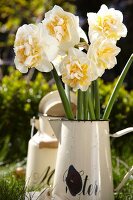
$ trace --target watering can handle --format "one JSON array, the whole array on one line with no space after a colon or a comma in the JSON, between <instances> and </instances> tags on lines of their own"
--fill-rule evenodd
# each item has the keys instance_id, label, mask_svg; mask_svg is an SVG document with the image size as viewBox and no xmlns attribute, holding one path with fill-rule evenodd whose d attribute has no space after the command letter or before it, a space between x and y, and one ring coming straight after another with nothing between
<instances>
[{"instance_id":1,"label":"watering can handle","mask_svg":"<svg viewBox=\"0 0 133 200\"><path fill-rule=\"evenodd\" d=\"M121 188L122 188L133 173L133 166L127 173L124 177L120 183L114 191L117 192L119 192ZM133 132L133 127L129 127L129 128L124 129L117 132L113 134L110 134L110 137L114 137L115 138L120 137L127 134L128 133Z\"/></svg>"},{"instance_id":2,"label":"watering can handle","mask_svg":"<svg viewBox=\"0 0 133 200\"><path fill-rule=\"evenodd\" d=\"M110 134L110 137L120 137L127 134L128 133L133 132L133 127L129 127L129 128L124 129L117 132L113 134Z\"/></svg>"}]
</instances>

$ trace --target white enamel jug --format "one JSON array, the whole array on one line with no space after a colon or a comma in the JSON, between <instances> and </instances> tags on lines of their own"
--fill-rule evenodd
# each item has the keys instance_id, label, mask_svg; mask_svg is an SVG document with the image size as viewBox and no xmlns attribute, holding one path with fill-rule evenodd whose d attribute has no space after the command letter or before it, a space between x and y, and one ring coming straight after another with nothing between
<instances>
[{"instance_id":1,"label":"white enamel jug","mask_svg":"<svg viewBox=\"0 0 133 200\"><path fill-rule=\"evenodd\" d=\"M53 192L53 199L58 200L114 200L114 194L112 174L111 155L110 149L109 130L109 125L108 121L79 121L57 120L50 120L50 123L59 141L59 146L57 156L55 175L54 179ZM120 131L112 135L114 137L118 137L127 133L133 131L133 128L129 128L122 131ZM124 180L121 184L117 189L119 189L123 186Z\"/></svg>"},{"instance_id":2,"label":"white enamel jug","mask_svg":"<svg viewBox=\"0 0 133 200\"><path fill-rule=\"evenodd\" d=\"M39 130L37 132L33 137L33 134L31 133L31 139L29 140L27 157L26 176L26 187L36 187L42 184L45 185L51 185L53 181L53 177L55 169L55 165L57 152L58 143L53 131L50 126L48 120L50 117L45 116L40 114L39 118L39 122L37 126L35 127ZM33 132L33 128L32 131L30 131ZM35 122L37 121L36 119Z\"/></svg>"}]
</instances>

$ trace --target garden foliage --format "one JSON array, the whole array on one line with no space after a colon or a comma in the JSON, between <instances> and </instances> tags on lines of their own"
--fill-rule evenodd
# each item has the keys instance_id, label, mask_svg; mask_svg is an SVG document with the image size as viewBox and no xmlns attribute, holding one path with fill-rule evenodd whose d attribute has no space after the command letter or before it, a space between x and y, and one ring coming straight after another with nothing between
<instances>
[{"instance_id":1,"label":"garden foliage","mask_svg":"<svg viewBox=\"0 0 133 200\"><path fill-rule=\"evenodd\" d=\"M50 91L50 87L41 73L38 73L34 81L27 82L26 78L23 78L22 74L16 70L10 67L9 71L9 75L4 76L1 83L0 88L0 161L2 161L6 159L10 160L13 159L21 158L25 156L27 151L27 143L30 138L30 131L31 129L30 124L30 120L34 115L37 116L38 114L38 105L40 100L44 95Z\"/></svg>"}]
</instances>

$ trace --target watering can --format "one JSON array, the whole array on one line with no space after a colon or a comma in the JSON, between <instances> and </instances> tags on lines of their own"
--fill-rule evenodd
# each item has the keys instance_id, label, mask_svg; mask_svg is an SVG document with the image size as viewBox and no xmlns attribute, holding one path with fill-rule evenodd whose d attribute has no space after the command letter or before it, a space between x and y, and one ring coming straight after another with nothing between
<instances>
[{"instance_id":1,"label":"watering can","mask_svg":"<svg viewBox=\"0 0 133 200\"><path fill-rule=\"evenodd\" d=\"M56 119L49 121L52 128L59 142L58 152L57 155L56 168L54 177L53 192L52 190L53 199L58 200L114 200L114 194L112 174L111 156L110 145L110 137L119 137L123 135L133 131L133 127L129 128L119 131L114 134L110 135L109 132L109 121L80 121L72 120L72 121L60 119ZM127 179L133 172L133 167L129 173L125 176L123 180L120 184L115 191L118 192L124 184Z\"/></svg>"}]
</instances>

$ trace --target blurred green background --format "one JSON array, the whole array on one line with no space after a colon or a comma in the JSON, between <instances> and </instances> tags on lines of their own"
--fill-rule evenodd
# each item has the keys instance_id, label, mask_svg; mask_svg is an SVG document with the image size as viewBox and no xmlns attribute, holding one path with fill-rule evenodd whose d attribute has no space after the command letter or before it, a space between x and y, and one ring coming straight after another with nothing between
<instances>
[{"instance_id":1,"label":"blurred green background","mask_svg":"<svg viewBox=\"0 0 133 200\"><path fill-rule=\"evenodd\" d=\"M25 76L16 70L15 71L13 46L16 32L19 26L25 24L40 22L44 17L45 12L52 8L55 4L60 6L66 10L72 12L80 17L80 24L87 34L88 28L86 14L88 12L97 12L102 4L104 3L108 6L113 7L122 11L124 15L124 22L128 29L128 33L127 37L122 39L118 42L118 46L122 48L121 52L118 57L118 63L115 68L106 72L100 82L101 105L103 111L114 86L117 78L121 72L127 60L132 52L133 43L133 39L132 35L133 31L133 25L132 21L133 13L133 1L127 0L102 1L90 0L70 0L66 1L60 0L15 0L12 1L2 0L0 2L0 165L5 166L10 163L14 162L18 162L26 157L27 153L28 141L30 138L30 119L34 116L38 116L38 106L41 99L47 93L56 88L53 81L50 73L40 73L33 69L31 69ZM133 126L133 80L132 76L133 72L133 66L132 66L119 93L119 97L115 104L110 117L110 129L111 133L130 126ZM133 137L131 133L121 138L111 140L114 181L115 186L121 180L124 173L128 171L133 164ZM131 190L133 182L131 179L125 188L124 193L127 194ZM126 197L118 196L117 199L123 199Z\"/></svg>"}]
</instances>

